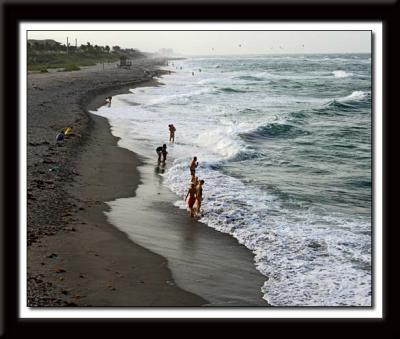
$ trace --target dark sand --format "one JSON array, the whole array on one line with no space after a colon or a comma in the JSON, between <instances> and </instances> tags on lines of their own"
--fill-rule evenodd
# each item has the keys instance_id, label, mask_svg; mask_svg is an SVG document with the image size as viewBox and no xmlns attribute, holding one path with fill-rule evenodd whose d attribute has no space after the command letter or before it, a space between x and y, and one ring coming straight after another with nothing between
<instances>
[{"instance_id":1,"label":"dark sand","mask_svg":"<svg viewBox=\"0 0 400 339\"><path fill-rule=\"evenodd\" d=\"M132 70L121 70L109 64L104 71L101 65L76 72L63 73L33 74L28 76L28 231L28 306L198 306L207 302L201 298L186 292L174 285L165 259L133 243L125 235L107 222L103 212L107 207L102 201L134 195L139 178L136 168L139 162L133 153L116 146L117 139L111 135L109 125L105 119L87 114L86 108L92 109L102 104L106 96L124 92L137 86L156 84L150 77L144 76L144 68L156 71L157 62L146 60L137 60ZM54 146L54 138L57 130L68 126L73 126L74 135L66 140L62 147Z\"/></svg>"},{"instance_id":2,"label":"dark sand","mask_svg":"<svg viewBox=\"0 0 400 339\"><path fill-rule=\"evenodd\" d=\"M31 246L29 263L31 273L39 270L63 293L77 305L108 306L194 306L202 304L206 301L175 286L164 258L136 245L122 233L108 223L103 212L107 207L102 201L111 200L117 197L134 195L139 178L136 168L139 162L129 151L116 146L116 138L110 135L108 122L103 118L93 116L92 136L85 145L79 155L77 170L80 174L68 190L71 195L78 193L80 207L68 224L68 231L60 232L55 236L45 238L40 242L41 246ZM58 256L52 258L47 257L53 253ZM60 269L66 272L57 273Z\"/></svg>"},{"instance_id":3,"label":"dark sand","mask_svg":"<svg viewBox=\"0 0 400 339\"><path fill-rule=\"evenodd\" d=\"M89 68L82 71L66 73L36 74L28 76L28 306L199 306L203 305L244 306L267 305L259 291L265 278L255 270L251 253L230 236L215 231L202 224L191 221L182 210L172 206L173 194L160 185L160 179L153 164L116 145L117 139L111 135L107 119L86 113L86 108L93 109L103 104L105 96L126 92L130 88L157 84L150 78L144 76L143 69L157 70L156 62L147 60L136 61L133 70L118 70L111 64L103 71L101 66ZM119 199L117 203L127 202L118 215L120 219L129 216L129 230L116 221L123 232L109 224L104 214L109 208L104 202ZM53 146L57 129L72 125L75 135L66 140L63 147ZM155 205L158 213L152 213Z\"/></svg>"}]
</instances>

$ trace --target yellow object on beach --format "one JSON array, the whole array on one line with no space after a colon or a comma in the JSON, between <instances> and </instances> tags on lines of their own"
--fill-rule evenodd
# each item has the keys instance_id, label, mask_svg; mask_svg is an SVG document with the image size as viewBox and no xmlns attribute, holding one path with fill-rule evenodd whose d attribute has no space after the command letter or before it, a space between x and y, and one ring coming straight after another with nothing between
<instances>
[{"instance_id":1,"label":"yellow object on beach","mask_svg":"<svg viewBox=\"0 0 400 339\"><path fill-rule=\"evenodd\" d=\"M72 129L73 128L70 127L66 128L65 133L65 135L71 134L72 133Z\"/></svg>"}]
</instances>

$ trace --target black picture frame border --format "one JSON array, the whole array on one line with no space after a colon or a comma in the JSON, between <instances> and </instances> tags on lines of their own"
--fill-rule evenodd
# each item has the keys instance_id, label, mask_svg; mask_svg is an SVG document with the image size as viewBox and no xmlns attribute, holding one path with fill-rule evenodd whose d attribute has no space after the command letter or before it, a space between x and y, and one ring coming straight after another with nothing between
<instances>
[{"instance_id":1,"label":"black picture frame border","mask_svg":"<svg viewBox=\"0 0 400 339\"><path fill-rule=\"evenodd\" d=\"M202 330L203 324L228 326L239 335L242 329L245 336L244 325L275 332L280 335L299 335L301 331L307 331L308 337L349 337L355 335L359 336L367 334L377 337L385 333L392 337L400 333L396 323L395 310L398 293L394 288L390 269L394 263L395 229L388 229L389 211L393 211L393 201L388 199L387 191L389 178L393 178L394 166L389 166L389 149L395 144L394 133L395 124L389 122L395 103L395 75L398 70L397 62L399 55L395 48L397 21L399 14L398 4L332 5L300 4L293 5L261 4L244 5L240 4L223 5L143 4L9 4L3 5L3 60L3 99L2 132L3 162L4 204L3 226L5 224L3 242L4 283L5 289L3 310L4 334L21 337L40 333L41 337L53 336L57 332L73 335L78 328L81 335L93 335L94 324L98 333L114 336L121 331L129 331L132 325L137 329L155 329L155 323L164 327L190 325ZM272 22L285 21L352 21L356 22L369 21L381 21L383 25L383 78L384 94L383 98L384 174L383 183L384 193L383 200L384 256L384 319L378 319L19 319L18 314L18 253L19 197L18 116L19 102L18 93L19 67L18 24L22 21L72 21L70 20L85 21L182 21L268 21Z\"/></svg>"}]
</instances>

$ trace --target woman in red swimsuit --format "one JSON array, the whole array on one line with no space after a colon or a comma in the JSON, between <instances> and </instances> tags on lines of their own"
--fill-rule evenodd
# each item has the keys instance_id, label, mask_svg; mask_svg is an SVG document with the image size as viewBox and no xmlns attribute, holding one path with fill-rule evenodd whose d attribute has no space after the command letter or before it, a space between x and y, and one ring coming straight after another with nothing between
<instances>
[{"instance_id":1,"label":"woman in red swimsuit","mask_svg":"<svg viewBox=\"0 0 400 339\"><path fill-rule=\"evenodd\" d=\"M188 206L190 210L190 214L193 219L194 215L194 209L193 207L196 200L196 187L194 183L192 183L189 189L185 198L185 202L187 199L189 195Z\"/></svg>"}]
</instances>

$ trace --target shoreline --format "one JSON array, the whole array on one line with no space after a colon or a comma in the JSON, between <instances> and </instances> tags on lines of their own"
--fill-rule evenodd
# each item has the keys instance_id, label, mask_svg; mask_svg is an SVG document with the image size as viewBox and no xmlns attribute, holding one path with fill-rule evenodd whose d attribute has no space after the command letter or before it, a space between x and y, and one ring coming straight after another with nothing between
<instances>
[{"instance_id":1,"label":"shoreline","mask_svg":"<svg viewBox=\"0 0 400 339\"><path fill-rule=\"evenodd\" d=\"M264 307L271 306L263 298L261 288L266 278L256 268L254 264L254 254L231 235L214 230L205 224L190 218L186 211L173 204L179 198L164 185L160 169L155 160L144 158L142 162L138 167L142 180L138 187L135 197L120 198L106 204L112 208L106 214L110 222L123 232L134 242L166 258L175 282L181 287L209 301L208 307Z\"/></svg>"},{"instance_id":2,"label":"shoreline","mask_svg":"<svg viewBox=\"0 0 400 339\"><path fill-rule=\"evenodd\" d=\"M166 166L159 165L155 158L140 155L141 162L138 166L141 178L135 197L119 198L106 204L112 208L107 213L108 219L116 227L124 232L134 242L166 258L175 280L179 286L202 297L210 302L208 306L264 307L270 306L263 296L261 288L267 278L260 273L255 266L254 255L247 247L239 243L237 239L226 233L220 232L203 223L190 219L185 211L174 205L179 198L163 184L163 178L160 174L167 170L173 160L173 155L169 156ZM112 125L114 136L125 138L118 131L118 126ZM135 147L127 147L124 138L120 147L135 152Z\"/></svg>"},{"instance_id":3,"label":"shoreline","mask_svg":"<svg viewBox=\"0 0 400 339\"><path fill-rule=\"evenodd\" d=\"M189 237L207 245L193 259L188 269L179 269L182 263L187 263L185 258L179 258L157 251L161 243L156 241L152 244L141 242L126 231L115 225L107 216L111 211L108 201L130 200L151 202L152 198L143 200L143 196L135 200L138 187L144 186L148 192L158 187L144 178L141 168L149 168L149 160L128 149L118 146L119 138L111 134L111 126L107 119L88 112L101 107L106 96L128 93L131 88L160 85L155 79L142 79L134 82L115 83L91 90L79 98L79 105L86 115L86 128L81 131L80 142L73 169L74 177L70 184L66 183L65 193L72 198L71 208L68 212L64 227L52 236L41 237L39 243L29 247L29 272L40 272L39 277L31 280L31 285L46 285L46 297L37 303L31 295L30 306L127 306L196 307L204 305L215 306L270 306L262 299L261 286L265 278L254 267L253 254L235 239L198 222L191 229ZM151 222L152 218L142 217L137 224L159 227L170 236L188 237L187 226L194 223L186 218L185 212L165 202L160 210L162 218L169 215L172 207L176 208L172 217L162 224ZM213 254L217 259L213 265L207 265L211 257L208 250L216 240L220 249ZM220 283L230 275L234 281L231 287ZM173 193L164 188L161 196L168 201ZM226 265L226 252L231 257ZM237 270L237 266L246 268ZM133 210L139 211L136 205ZM154 238L151 233L148 238Z\"/></svg>"},{"instance_id":4,"label":"shoreline","mask_svg":"<svg viewBox=\"0 0 400 339\"><path fill-rule=\"evenodd\" d=\"M50 154L64 152L66 159L52 159L44 163L48 166L55 164L70 167L68 172L63 171L58 179L61 185L49 188L53 191L58 191L58 198L68 196L68 203L62 203L63 218L56 220L50 213L46 224L58 224L55 230L50 227L29 238L28 255L28 306L58 307L63 306L199 306L207 303L204 299L183 290L175 285L165 259L135 244L122 232L107 221L103 211L109 208L102 202L124 196L133 196L140 178L136 168L140 161L134 153L116 146L118 139L111 134L110 126L105 118L92 116L88 111L102 102L107 95L121 94L138 85L156 84L154 80L145 78L142 74L136 74L136 79L117 84L115 80L115 70L111 70L112 80L108 85L81 95L75 93L75 100L81 111L76 113L76 136L71 140L67 139L62 147L56 148L48 140L37 142L28 137L28 141L31 146L48 146ZM38 191L31 187L38 179L34 178L36 173L31 173L28 183L28 223L38 213L36 208L30 209L38 200L38 196L46 194L47 187L40 186ZM104 178L115 178L115 166L118 166L119 176L124 168L125 179L130 180L128 185L116 185L112 182L96 187L96 178L98 183ZM34 76L30 75L33 84L29 83L35 90L39 88L41 96L46 97L46 82L52 82L43 75ZM73 73L75 86L80 83L80 76L87 78L88 74ZM28 171L37 154L32 155L28 149ZM49 78L64 81L65 75L52 74ZM36 203L42 207L53 202L42 196L44 202ZM96 160L99 167L103 166L100 174L93 172ZM34 100L28 100L30 112L35 104ZM74 160L68 159L73 153L79 155ZM72 117L62 117L60 124ZM104 161L106 147L109 161ZM44 225L40 217L35 223ZM78 153L71 149L75 146L79 148ZM39 87L34 83L40 80ZM92 162L87 163L90 155ZM60 176L65 173L69 178ZM38 174L46 173L42 169ZM154 69L158 67L151 62ZM97 156L93 149L97 148ZM105 164L113 164L108 168ZM28 132L35 133L28 128ZM54 87L49 86L53 92Z\"/></svg>"}]
</instances>

